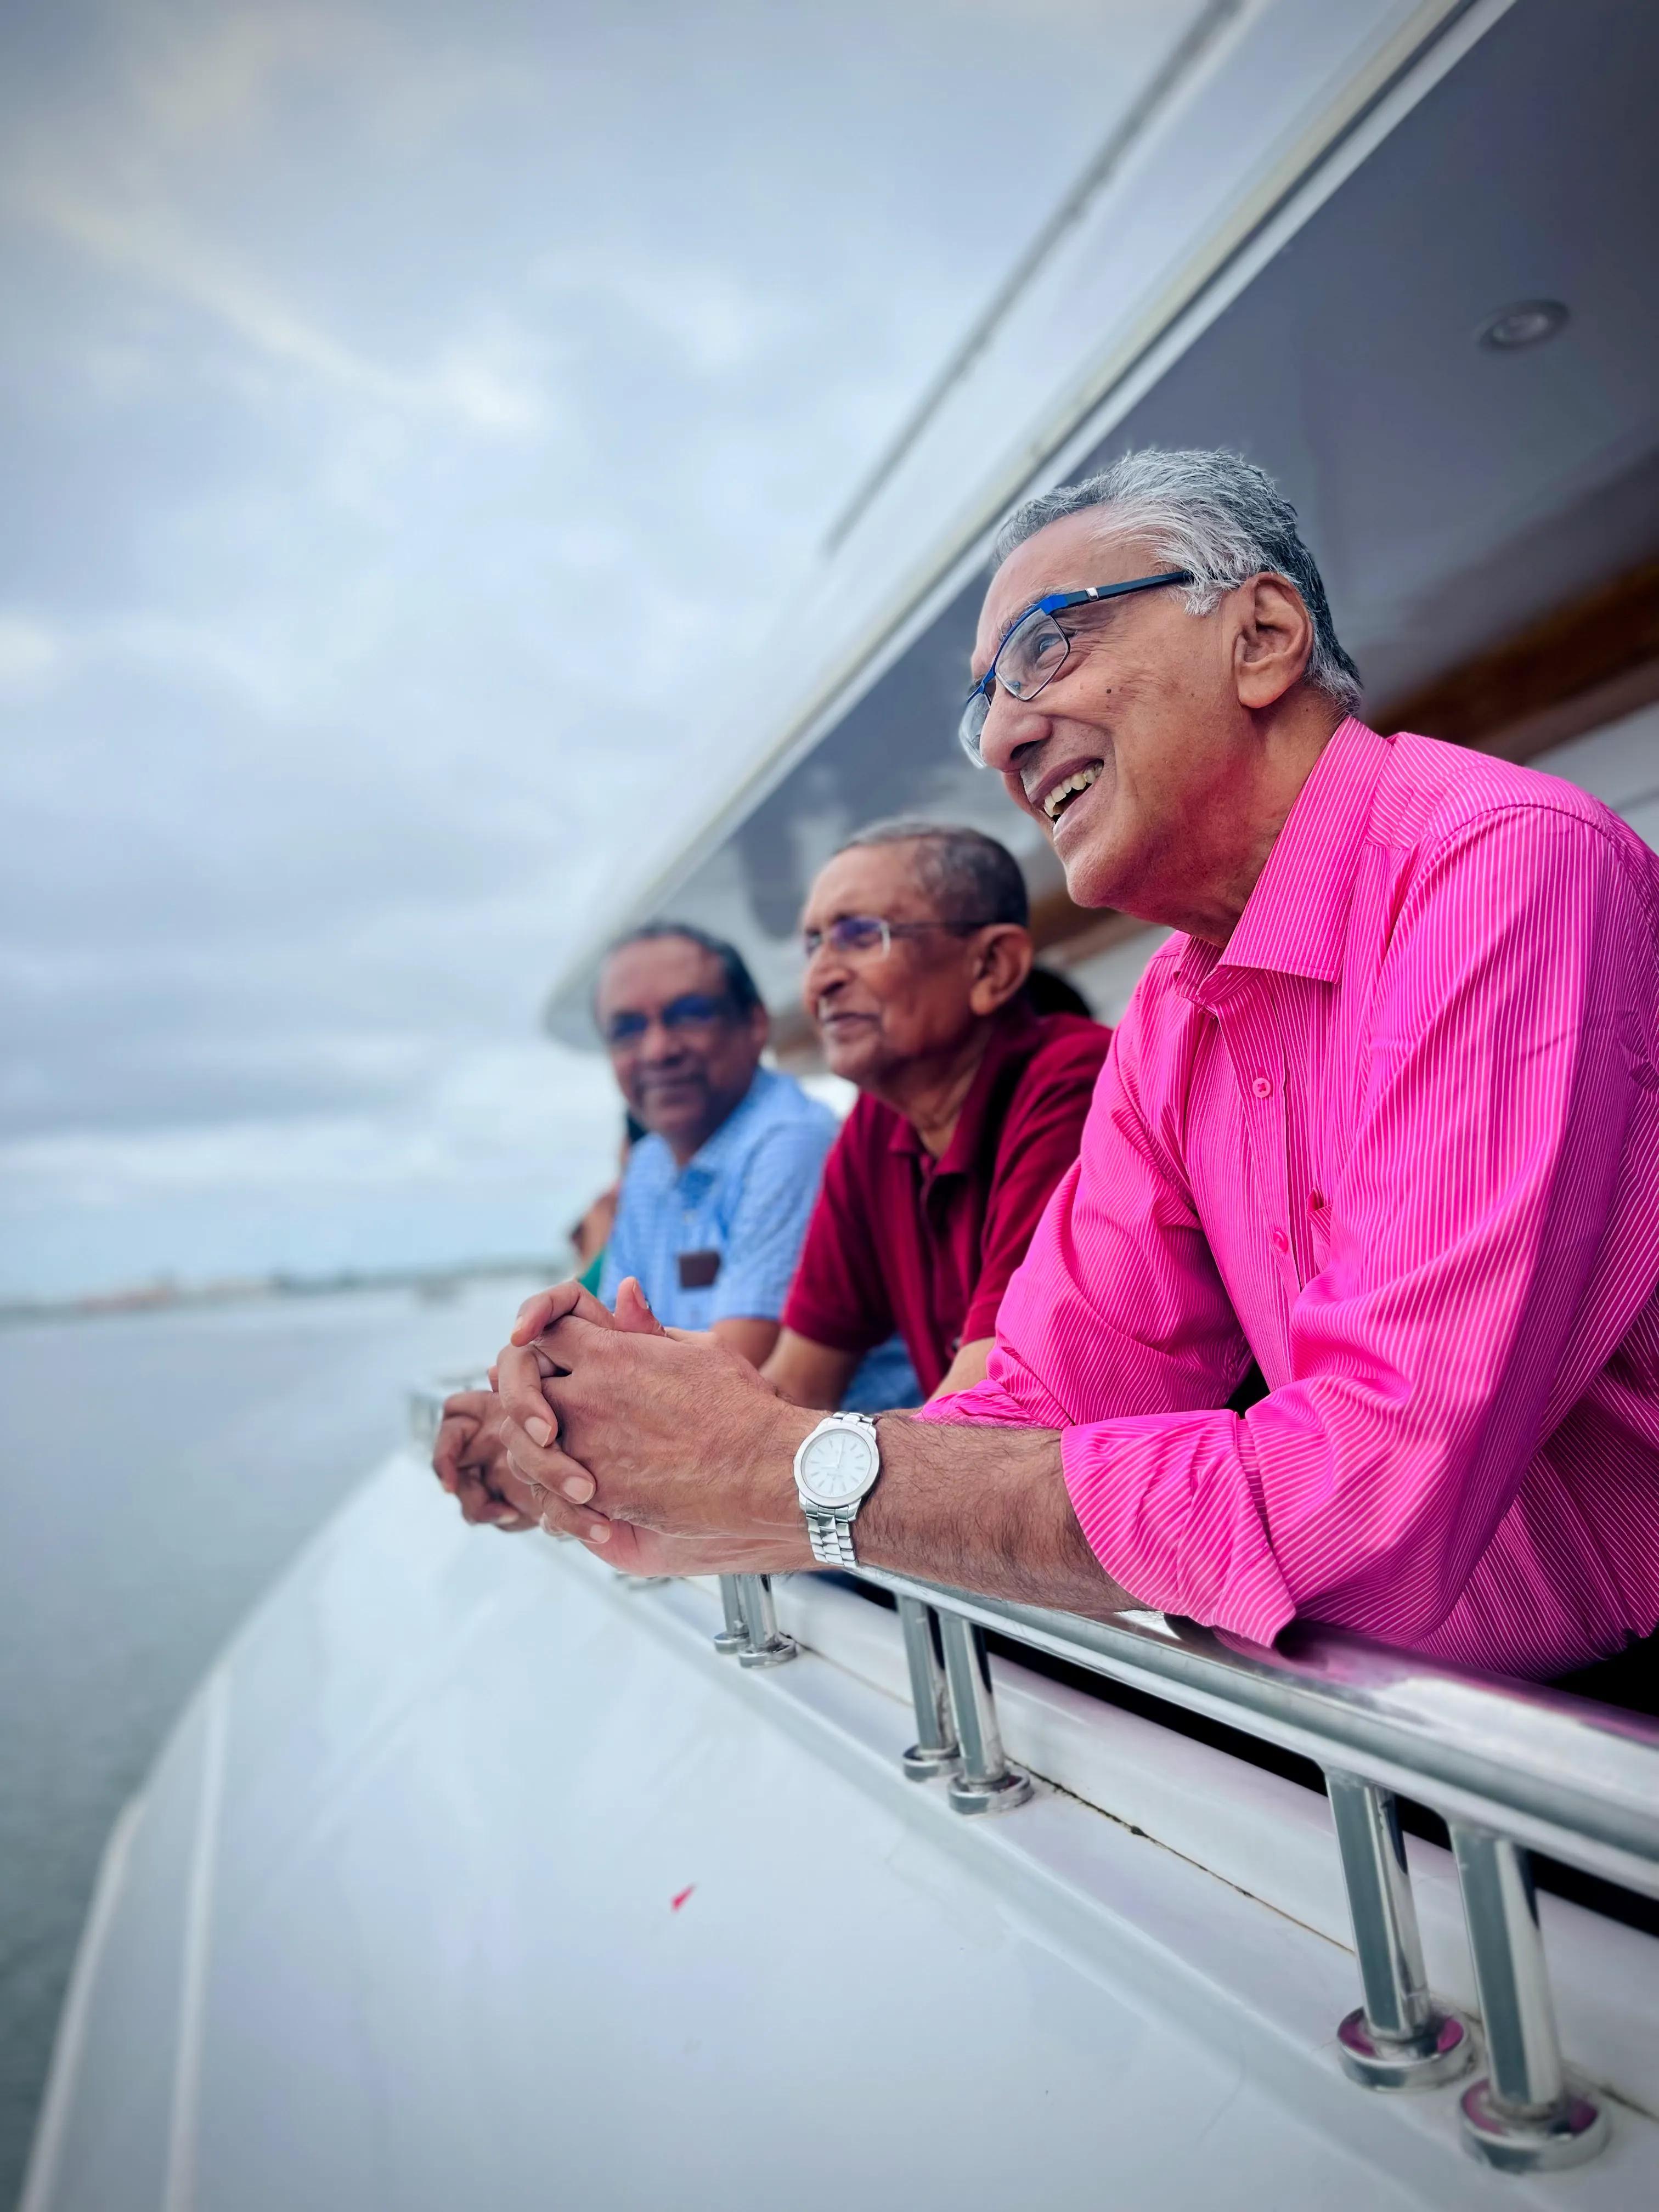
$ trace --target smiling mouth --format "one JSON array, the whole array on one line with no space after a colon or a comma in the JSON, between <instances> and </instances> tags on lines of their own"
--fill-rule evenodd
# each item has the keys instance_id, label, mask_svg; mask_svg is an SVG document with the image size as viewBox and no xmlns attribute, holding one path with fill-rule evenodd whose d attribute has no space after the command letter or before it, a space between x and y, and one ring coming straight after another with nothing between
<instances>
[{"instance_id":1,"label":"smiling mouth","mask_svg":"<svg viewBox=\"0 0 1659 2212\"><path fill-rule=\"evenodd\" d=\"M1103 763L1096 761L1082 768L1061 780L1044 795L1042 804L1044 815L1052 825L1080 794L1092 786L1102 774Z\"/></svg>"}]
</instances>

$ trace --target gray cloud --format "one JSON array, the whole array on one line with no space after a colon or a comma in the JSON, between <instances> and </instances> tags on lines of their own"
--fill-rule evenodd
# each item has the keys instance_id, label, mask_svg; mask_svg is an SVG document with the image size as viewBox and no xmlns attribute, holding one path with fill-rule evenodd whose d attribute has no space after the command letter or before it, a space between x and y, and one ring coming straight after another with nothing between
<instances>
[{"instance_id":1,"label":"gray cloud","mask_svg":"<svg viewBox=\"0 0 1659 2212\"><path fill-rule=\"evenodd\" d=\"M0 1289L295 1255L312 1220L319 1251L452 1249L473 1190L482 1243L511 1245L509 1188L572 1200L608 1166L613 1116L603 1077L530 1042L546 974L600 890L672 842L755 649L847 489L1176 27L1130 0L915 0L915 4L646 6L112 4L12 11L0 76L0 255L13 310L0 334L0 451L9 525L0 544L0 1009L9 1048L0 1092ZM468 1072L488 1066L531 1095L480 1110ZM346 1197L367 1160L402 1166L407 1211L377 1167L367 1211ZM271 1192L282 1189L292 1219L273 1243Z\"/></svg>"}]
</instances>

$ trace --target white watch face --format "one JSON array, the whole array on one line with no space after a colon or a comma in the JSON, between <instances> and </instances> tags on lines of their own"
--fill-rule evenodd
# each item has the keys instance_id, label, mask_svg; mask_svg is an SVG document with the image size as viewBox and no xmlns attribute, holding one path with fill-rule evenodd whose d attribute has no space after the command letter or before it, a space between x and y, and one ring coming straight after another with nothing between
<instances>
[{"instance_id":1,"label":"white watch face","mask_svg":"<svg viewBox=\"0 0 1659 2212\"><path fill-rule=\"evenodd\" d=\"M860 1429L836 1427L825 1429L810 1437L801 1449L798 1464L800 1480L817 1502L833 1506L860 1498L874 1477L879 1462L875 1441Z\"/></svg>"}]
</instances>

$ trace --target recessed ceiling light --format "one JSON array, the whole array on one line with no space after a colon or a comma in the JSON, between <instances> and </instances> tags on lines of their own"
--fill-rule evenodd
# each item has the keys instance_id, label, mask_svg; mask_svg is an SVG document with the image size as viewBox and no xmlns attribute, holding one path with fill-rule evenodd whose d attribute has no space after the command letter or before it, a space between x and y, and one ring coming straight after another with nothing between
<instances>
[{"instance_id":1,"label":"recessed ceiling light","mask_svg":"<svg viewBox=\"0 0 1659 2212\"><path fill-rule=\"evenodd\" d=\"M1491 317L1478 332L1478 343L1483 349L1503 352L1520 349L1541 343L1556 336L1570 319L1566 305L1553 300L1529 300L1511 304Z\"/></svg>"}]
</instances>

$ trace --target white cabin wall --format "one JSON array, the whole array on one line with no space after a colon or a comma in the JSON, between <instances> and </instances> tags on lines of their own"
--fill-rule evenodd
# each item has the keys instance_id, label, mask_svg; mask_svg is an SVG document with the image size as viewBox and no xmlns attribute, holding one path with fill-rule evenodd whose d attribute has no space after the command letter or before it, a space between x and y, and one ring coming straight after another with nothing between
<instances>
[{"instance_id":1,"label":"white cabin wall","mask_svg":"<svg viewBox=\"0 0 1659 2212\"><path fill-rule=\"evenodd\" d=\"M1623 817L1650 848L1659 852L1659 703L1655 703L1534 758L1531 767L1574 783L1599 798Z\"/></svg>"}]
</instances>

